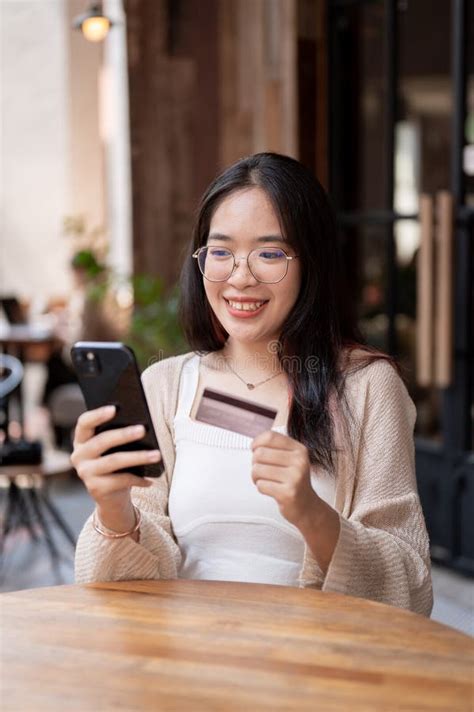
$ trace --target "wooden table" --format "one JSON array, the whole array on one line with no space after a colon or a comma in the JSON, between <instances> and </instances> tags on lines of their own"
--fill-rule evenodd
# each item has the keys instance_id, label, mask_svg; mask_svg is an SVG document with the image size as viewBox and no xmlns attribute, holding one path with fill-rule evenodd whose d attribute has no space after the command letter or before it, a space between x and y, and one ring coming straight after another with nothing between
<instances>
[{"instance_id":1,"label":"wooden table","mask_svg":"<svg viewBox=\"0 0 474 712\"><path fill-rule=\"evenodd\" d=\"M2 711L38 712L170 711L259 710L373 712L437 710L456 712L472 709L473 639L428 619L377 603L313 590L237 583L177 580L66 586L1 594Z\"/></svg>"}]
</instances>

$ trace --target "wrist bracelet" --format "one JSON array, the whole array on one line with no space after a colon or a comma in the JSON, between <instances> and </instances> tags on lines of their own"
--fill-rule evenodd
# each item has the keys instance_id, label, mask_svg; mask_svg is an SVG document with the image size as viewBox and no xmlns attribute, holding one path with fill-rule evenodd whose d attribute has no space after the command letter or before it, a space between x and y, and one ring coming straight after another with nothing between
<instances>
[{"instance_id":1,"label":"wrist bracelet","mask_svg":"<svg viewBox=\"0 0 474 712\"><path fill-rule=\"evenodd\" d=\"M135 516L136 521L134 526L131 530L122 533L107 529L104 529L102 524L99 522L96 509L94 512L92 522L94 528L98 533L107 538L114 539L123 538L131 535L137 532L140 526L141 522L141 517L140 510L134 505L132 505L134 510Z\"/></svg>"}]
</instances>

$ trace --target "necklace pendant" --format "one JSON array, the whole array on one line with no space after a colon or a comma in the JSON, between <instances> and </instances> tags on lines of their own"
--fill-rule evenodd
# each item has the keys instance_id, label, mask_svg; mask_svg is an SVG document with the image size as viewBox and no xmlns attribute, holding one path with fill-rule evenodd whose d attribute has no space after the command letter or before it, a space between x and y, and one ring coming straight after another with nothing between
<instances>
[{"instance_id":1,"label":"necklace pendant","mask_svg":"<svg viewBox=\"0 0 474 712\"><path fill-rule=\"evenodd\" d=\"M253 390L255 388L254 384L250 383L246 383L247 387L249 390Z\"/></svg>"}]
</instances>

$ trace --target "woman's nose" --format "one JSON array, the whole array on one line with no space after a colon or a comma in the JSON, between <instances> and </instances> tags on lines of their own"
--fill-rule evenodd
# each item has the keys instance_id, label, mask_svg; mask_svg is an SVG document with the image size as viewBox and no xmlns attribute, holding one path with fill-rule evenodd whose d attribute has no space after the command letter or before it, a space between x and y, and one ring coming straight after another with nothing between
<instances>
[{"instance_id":1,"label":"woman's nose","mask_svg":"<svg viewBox=\"0 0 474 712\"><path fill-rule=\"evenodd\" d=\"M257 281L250 271L246 257L242 257L238 258L236 256L234 270L232 274L227 281L233 284L243 286L241 285L249 283L253 284L257 283Z\"/></svg>"}]
</instances>

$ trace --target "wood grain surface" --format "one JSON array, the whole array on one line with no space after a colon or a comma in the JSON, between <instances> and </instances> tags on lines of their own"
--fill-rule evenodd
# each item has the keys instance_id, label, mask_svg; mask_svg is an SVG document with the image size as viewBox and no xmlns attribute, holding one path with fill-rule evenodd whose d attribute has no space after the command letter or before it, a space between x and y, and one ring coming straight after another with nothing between
<instances>
[{"instance_id":1,"label":"wood grain surface","mask_svg":"<svg viewBox=\"0 0 474 712\"><path fill-rule=\"evenodd\" d=\"M377 603L314 590L238 583L177 580L169 581L140 581L35 589L1 595L2 712L64 712L92 712L150 710L248 710L374 711L378 712L436 710L455 712L472 710L473 640L462 633L414 614Z\"/></svg>"}]
</instances>

